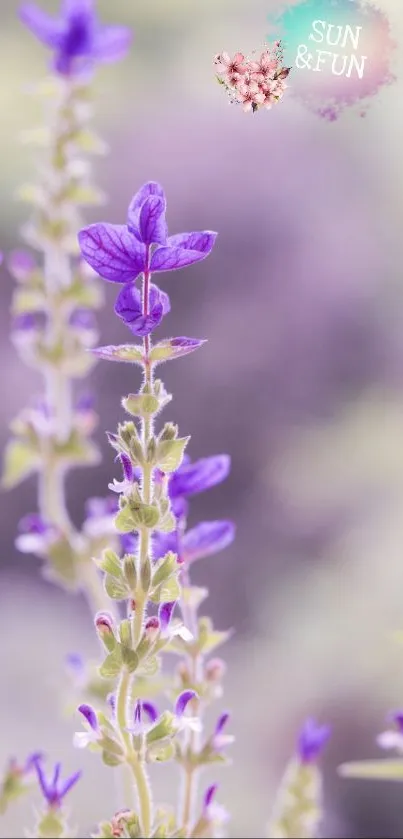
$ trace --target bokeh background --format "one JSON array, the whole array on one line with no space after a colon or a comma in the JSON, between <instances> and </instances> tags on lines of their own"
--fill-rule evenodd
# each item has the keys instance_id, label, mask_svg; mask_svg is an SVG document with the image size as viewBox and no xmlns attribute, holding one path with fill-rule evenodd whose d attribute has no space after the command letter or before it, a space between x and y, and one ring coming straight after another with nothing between
<instances>
[{"instance_id":1,"label":"bokeh background","mask_svg":"<svg viewBox=\"0 0 403 839\"><path fill-rule=\"evenodd\" d=\"M130 196L146 179L161 180L168 194L170 231L206 228L219 230L218 246L207 262L162 279L173 303L165 333L205 336L210 340L202 352L163 369L166 386L175 396L170 413L184 434L192 433L191 454L196 457L227 450L232 456L231 480L193 503L193 517L234 517L239 530L235 545L217 558L208 559L195 570L194 580L210 586L209 610L220 629L232 625L236 631L226 653L229 664L225 705L233 711L233 766L218 773L222 800L233 813L231 837L262 836L277 785L303 719L309 713L331 723L334 735L324 761L327 810L323 836L402 837L403 805L401 786L340 780L336 771L340 761L379 755L374 739L389 709L403 705L403 651L390 638L403 624L403 445L402 108L402 49L395 52L398 81L380 95L365 119L349 113L335 123L324 122L288 98L275 110L248 116L232 105L214 80L211 57L221 49L250 51L263 45L273 0L98 0L104 21L127 23L135 31L132 52L124 63L100 71L96 84L97 126L111 147L110 156L97 162L97 178L110 197L109 206L87 218L123 221ZM0 607L1 625L0 760L41 747L71 771L82 765L86 774L69 801L82 836L115 810L110 771L93 756L74 751L70 741L76 722L62 716L68 690L62 662L67 652L79 649L96 656L98 649L86 603L79 597L67 596L41 578L38 560L17 554L13 543L19 517L35 508L34 480L1 497ZM25 84L44 73L44 52L19 25L15 0L2 0L0 14L0 242L3 252L16 247L27 209L14 201L14 192L36 167L31 150L17 144L18 133L40 122L39 104L23 92ZM104 465L73 474L68 482L72 516L80 523L86 496L105 494L114 461L103 434L120 418L119 399L133 387L133 368L102 363L91 376L101 416L98 438L105 454ZM18 359L7 338L12 282L3 266L1 273L0 339L1 353L0 446L5 447L10 420L39 388L40 382ZM100 319L103 344L127 339L124 327L112 314L115 289L107 286L107 305ZM32 823L31 804L25 803L3 818L0 835L19 837ZM402 44L403 14L401 0L378 0L390 17L394 36ZM155 775L157 794L169 800L175 785L161 767ZM43 2L43 8L57 11L57 2Z\"/></svg>"}]
</instances>

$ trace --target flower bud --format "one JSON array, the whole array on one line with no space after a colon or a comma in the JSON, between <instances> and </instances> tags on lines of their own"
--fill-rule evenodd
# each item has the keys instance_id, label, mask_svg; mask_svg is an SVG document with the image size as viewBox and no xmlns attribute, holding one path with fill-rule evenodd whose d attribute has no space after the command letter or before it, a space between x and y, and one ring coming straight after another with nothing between
<instances>
[{"instance_id":1,"label":"flower bud","mask_svg":"<svg viewBox=\"0 0 403 839\"><path fill-rule=\"evenodd\" d=\"M222 659L218 658L214 658L207 662L205 666L205 676L206 680L212 683L220 682L225 674L226 670L226 664Z\"/></svg>"},{"instance_id":2,"label":"flower bud","mask_svg":"<svg viewBox=\"0 0 403 839\"><path fill-rule=\"evenodd\" d=\"M115 625L112 617L109 613L99 612L96 616L94 621L98 636L108 651L111 652L115 649L116 644L115 629Z\"/></svg>"},{"instance_id":3,"label":"flower bud","mask_svg":"<svg viewBox=\"0 0 403 839\"><path fill-rule=\"evenodd\" d=\"M160 631L160 620L156 617L150 617L147 621L145 625L145 633L149 641L154 642L156 639Z\"/></svg>"}]
</instances>

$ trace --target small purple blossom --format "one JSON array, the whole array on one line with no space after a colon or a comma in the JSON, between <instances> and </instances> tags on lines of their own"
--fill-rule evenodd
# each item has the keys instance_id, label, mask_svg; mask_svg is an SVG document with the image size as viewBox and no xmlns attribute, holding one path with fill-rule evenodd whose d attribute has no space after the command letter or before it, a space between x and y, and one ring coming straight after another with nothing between
<instances>
[{"instance_id":1,"label":"small purple blossom","mask_svg":"<svg viewBox=\"0 0 403 839\"><path fill-rule=\"evenodd\" d=\"M38 779L41 790L46 801L50 808L55 809L60 808L66 795L77 782L81 776L81 771L76 772L63 782L60 780L61 766L60 762L56 764L54 770L51 780L47 779L42 766L43 760L41 756L36 756L32 762L37 774Z\"/></svg>"},{"instance_id":2,"label":"small purple blossom","mask_svg":"<svg viewBox=\"0 0 403 839\"><path fill-rule=\"evenodd\" d=\"M197 697L197 693L193 690L184 690L178 697L175 704L175 714L179 719L184 715L188 705L193 699Z\"/></svg>"},{"instance_id":3,"label":"small purple blossom","mask_svg":"<svg viewBox=\"0 0 403 839\"><path fill-rule=\"evenodd\" d=\"M94 497L87 500L85 507L86 517L83 528L84 532L90 537L95 538L113 534L117 534L114 521L118 508L118 503L116 497L112 496L107 497Z\"/></svg>"},{"instance_id":4,"label":"small purple blossom","mask_svg":"<svg viewBox=\"0 0 403 839\"><path fill-rule=\"evenodd\" d=\"M129 726L127 730L135 736L146 733L149 729L157 720L159 716L158 710L152 702L137 700L134 706L133 725ZM143 720L145 716L147 719Z\"/></svg>"},{"instance_id":5,"label":"small purple blossom","mask_svg":"<svg viewBox=\"0 0 403 839\"><path fill-rule=\"evenodd\" d=\"M203 798L203 818L208 822L215 825L218 830L224 826L229 820L229 814L227 810L216 802L215 798L218 788L218 784L212 784L205 792ZM216 833L216 835L221 835L221 833Z\"/></svg>"},{"instance_id":6,"label":"small purple blossom","mask_svg":"<svg viewBox=\"0 0 403 839\"><path fill-rule=\"evenodd\" d=\"M170 477L168 486L170 499L172 499L182 496L190 496L207 490L220 483L227 478L230 470L231 461L229 456L224 454L204 458L191 462L190 457L185 455L181 465Z\"/></svg>"},{"instance_id":7,"label":"small purple blossom","mask_svg":"<svg viewBox=\"0 0 403 839\"><path fill-rule=\"evenodd\" d=\"M149 335L161 323L163 318L170 310L170 303L168 295L153 284L150 285L148 308L147 315L143 311L143 305L141 293L131 282L124 285L117 298L115 305L115 312L129 328L133 334L142 337Z\"/></svg>"},{"instance_id":8,"label":"small purple blossom","mask_svg":"<svg viewBox=\"0 0 403 839\"><path fill-rule=\"evenodd\" d=\"M176 605L176 601L159 604L158 614L161 630L163 634L167 631L170 624L174 609Z\"/></svg>"},{"instance_id":9,"label":"small purple blossom","mask_svg":"<svg viewBox=\"0 0 403 839\"><path fill-rule=\"evenodd\" d=\"M31 333L36 329L38 325L38 321L36 315L30 312L26 312L26 313L18 315L14 317L11 324L11 328L13 332L27 333Z\"/></svg>"},{"instance_id":10,"label":"small purple blossom","mask_svg":"<svg viewBox=\"0 0 403 839\"><path fill-rule=\"evenodd\" d=\"M65 76L77 75L83 70L91 69L97 63L113 62L124 57L129 47L131 36L127 28L119 26L110 26L102 27L97 20L93 0L62 0L60 17L56 19L48 15L33 3L24 3L20 8L20 19L40 41L54 51L53 67L58 74Z\"/></svg>"},{"instance_id":11,"label":"small purple blossom","mask_svg":"<svg viewBox=\"0 0 403 839\"><path fill-rule=\"evenodd\" d=\"M51 544L57 539L59 534L57 529L49 523L40 515L35 513L25 515L18 524L18 529L19 533L15 541L17 549L23 553L33 553L45 556Z\"/></svg>"},{"instance_id":12,"label":"small purple blossom","mask_svg":"<svg viewBox=\"0 0 403 839\"><path fill-rule=\"evenodd\" d=\"M399 710L389 715L389 719L394 723L395 728L386 730L377 736L377 744L383 749L396 751L400 756L403 752L403 711Z\"/></svg>"},{"instance_id":13,"label":"small purple blossom","mask_svg":"<svg viewBox=\"0 0 403 839\"><path fill-rule=\"evenodd\" d=\"M94 331L97 327L96 320L94 312L90 309L83 308L79 308L74 310L71 314L69 319L69 323L73 328L85 330L89 330Z\"/></svg>"},{"instance_id":14,"label":"small purple blossom","mask_svg":"<svg viewBox=\"0 0 403 839\"><path fill-rule=\"evenodd\" d=\"M30 252L20 249L22 250L15 250L11 252L8 258L8 268L13 277L23 283L31 277L36 268L36 263L33 256Z\"/></svg>"},{"instance_id":15,"label":"small purple blossom","mask_svg":"<svg viewBox=\"0 0 403 839\"><path fill-rule=\"evenodd\" d=\"M74 680L77 685L81 687L85 684L86 679L85 664L82 656L78 653L74 652L75 653L69 653L65 658L65 665L68 672Z\"/></svg>"},{"instance_id":16,"label":"small purple blossom","mask_svg":"<svg viewBox=\"0 0 403 839\"><path fill-rule=\"evenodd\" d=\"M97 715L93 707L87 704L81 704L78 708L79 713L84 717L90 727L93 731L97 731L99 726L98 725L98 720Z\"/></svg>"},{"instance_id":17,"label":"small purple blossom","mask_svg":"<svg viewBox=\"0 0 403 839\"><path fill-rule=\"evenodd\" d=\"M76 403L76 411L83 413L92 413L95 408L95 396L91 393L83 393L78 399Z\"/></svg>"},{"instance_id":18,"label":"small purple blossom","mask_svg":"<svg viewBox=\"0 0 403 839\"><path fill-rule=\"evenodd\" d=\"M309 718L305 722L300 734L298 742L298 754L302 763L307 764L314 762L319 756L330 737L331 731L330 727L326 725L318 725L315 720Z\"/></svg>"},{"instance_id":19,"label":"small purple blossom","mask_svg":"<svg viewBox=\"0 0 403 839\"><path fill-rule=\"evenodd\" d=\"M228 723L231 715L227 712L223 712L219 717L216 724L211 742L212 747L216 751L221 751L225 746L230 745L234 740L234 736L225 734L224 731Z\"/></svg>"},{"instance_id":20,"label":"small purple blossom","mask_svg":"<svg viewBox=\"0 0 403 839\"><path fill-rule=\"evenodd\" d=\"M213 248L217 233L207 231L179 234L168 237L165 222L166 201L164 191L158 183L148 182L135 194L129 207L127 225L115 225L107 223L97 223L81 230L78 236L82 256L99 275L106 280L119 283L134 282L140 274L149 269L150 273L173 270L190 265L207 257ZM152 244L157 246L150 257L149 249Z\"/></svg>"}]
</instances>

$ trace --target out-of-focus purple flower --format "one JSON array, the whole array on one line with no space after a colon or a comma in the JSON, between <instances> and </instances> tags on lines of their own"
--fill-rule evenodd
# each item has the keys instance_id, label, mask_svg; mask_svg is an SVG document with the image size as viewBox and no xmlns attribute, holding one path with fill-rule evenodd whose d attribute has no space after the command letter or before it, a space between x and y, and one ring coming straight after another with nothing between
<instances>
[{"instance_id":1,"label":"out-of-focus purple flower","mask_svg":"<svg viewBox=\"0 0 403 839\"><path fill-rule=\"evenodd\" d=\"M229 820L229 814L227 810L216 802L215 799L218 788L218 784L212 784L205 792L203 798L203 811L202 809L203 818L210 824L214 824L215 828L215 835L221 836L221 829Z\"/></svg>"},{"instance_id":2,"label":"out-of-focus purple flower","mask_svg":"<svg viewBox=\"0 0 403 839\"><path fill-rule=\"evenodd\" d=\"M120 540L121 549L124 554L136 554L138 549L139 538L137 533L127 533L125 534L119 534Z\"/></svg>"},{"instance_id":3,"label":"out-of-focus purple flower","mask_svg":"<svg viewBox=\"0 0 403 839\"><path fill-rule=\"evenodd\" d=\"M189 703L198 696L194 690L184 690L178 697L175 704L175 715L179 718L183 716L186 710Z\"/></svg>"},{"instance_id":4,"label":"out-of-focus purple flower","mask_svg":"<svg viewBox=\"0 0 403 839\"><path fill-rule=\"evenodd\" d=\"M12 332L18 332L31 333L37 328L38 324L36 315L30 312L29 312L15 316L12 320L11 326Z\"/></svg>"},{"instance_id":5,"label":"out-of-focus purple flower","mask_svg":"<svg viewBox=\"0 0 403 839\"><path fill-rule=\"evenodd\" d=\"M122 289L119 294L115 304L115 312L131 330L133 334L142 337L149 335L155 328L159 326L163 318L170 310L170 303L168 295L153 284L150 285L149 301L147 314L143 313L143 305L141 293L132 283L127 283Z\"/></svg>"},{"instance_id":6,"label":"out-of-focus purple flower","mask_svg":"<svg viewBox=\"0 0 403 839\"><path fill-rule=\"evenodd\" d=\"M202 492L211 488L226 479L229 473L231 464L229 455L224 454L204 458L191 462L190 457L185 455L179 469L170 476L168 487L171 500L180 496L190 496Z\"/></svg>"},{"instance_id":7,"label":"out-of-focus purple flower","mask_svg":"<svg viewBox=\"0 0 403 839\"><path fill-rule=\"evenodd\" d=\"M331 731L330 727L326 725L318 725L315 720L310 718L306 720L300 733L298 743L298 754L302 763L307 764L311 763L317 760L330 737Z\"/></svg>"},{"instance_id":8,"label":"out-of-focus purple flower","mask_svg":"<svg viewBox=\"0 0 403 839\"><path fill-rule=\"evenodd\" d=\"M24 282L29 279L36 268L36 263L33 256L29 251L22 250L15 250L10 253L7 264L11 275L20 282Z\"/></svg>"},{"instance_id":9,"label":"out-of-focus purple flower","mask_svg":"<svg viewBox=\"0 0 403 839\"><path fill-rule=\"evenodd\" d=\"M56 763L51 780L47 779L42 766L43 760L41 756L33 759L33 765L36 771L40 787L44 797L50 808L57 809L61 806L66 795L77 782L81 776L81 771L78 771L62 782L60 777L61 769L61 763Z\"/></svg>"},{"instance_id":10,"label":"out-of-focus purple flower","mask_svg":"<svg viewBox=\"0 0 403 839\"><path fill-rule=\"evenodd\" d=\"M129 207L127 225L116 225L105 223L97 223L81 230L78 236L82 256L100 276L109 281L120 283L132 282L148 268L151 273L172 270L190 265L207 257L213 248L217 233L207 231L179 234L168 237L165 219L166 201L162 187L157 182L148 182L135 194ZM150 245L157 246L150 257Z\"/></svg>"},{"instance_id":11,"label":"out-of-focus purple flower","mask_svg":"<svg viewBox=\"0 0 403 839\"><path fill-rule=\"evenodd\" d=\"M95 396L91 393L83 393L78 399L76 403L76 411L80 412L85 413L93 412L95 408Z\"/></svg>"},{"instance_id":12,"label":"out-of-focus purple flower","mask_svg":"<svg viewBox=\"0 0 403 839\"><path fill-rule=\"evenodd\" d=\"M228 712L223 712L220 716L217 721L211 741L211 745L215 751L220 751L228 745L234 742L234 736L232 735L225 734L224 731L228 723L230 716Z\"/></svg>"},{"instance_id":13,"label":"out-of-focus purple flower","mask_svg":"<svg viewBox=\"0 0 403 839\"><path fill-rule=\"evenodd\" d=\"M235 526L232 522L224 520L202 522L186 532L182 537L178 530L171 533L155 533L153 540L153 556L154 560L161 558L170 550L178 555L178 562L182 564L189 564L197 560L219 552L231 544L235 536Z\"/></svg>"},{"instance_id":14,"label":"out-of-focus purple flower","mask_svg":"<svg viewBox=\"0 0 403 839\"><path fill-rule=\"evenodd\" d=\"M96 320L94 312L90 309L84 308L80 308L74 310L71 314L69 320L70 325L74 328L91 331L95 331L97 327Z\"/></svg>"},{"instance_id":15,"label":"out-of-focus purple flower","mask_svg":"<svg viewBox=\"0 0 403 839\"><path fill-rule=\"evenodd\" d=\"M65 665L68 672L71 676L77 686L77 687L81 687L85 684L86 680L86 671L83 657L78 653L69 653L65 658Z\"/></svg>"},{"instance_id":16,"label":"out-of-focus purple flower","mask_svg":"<svg viewBox=\"0 0 403 839\"><path fill-rule=\"evenodd\" d=\"M395 729L389 729L381 733L377 738L377 743L382 749L389 750L393 750L398 752L398 754L403 754L403 711L399 710L392 713L389 718L395 725Z\"/></svg>"},{"instance_id":17,"label":"out-of-focus purple flower","mask_svg":"<svg viewBox=\"0 0 403 839\"><path fill-rule=\"evenodd\" d=\"M15 541L17 549L23 553L34 553L41 556L46 554L49 547L59 537L59 531L54 526L47 522L43 517L36 513L32 513L25 516L21 519L18 525L19 534Z\"/></svg>"},{"instance_id":18,"label":"out-of-focus purple flower","mask_svg":"<svg viewBox=\"0 0 403 839\"><path fill-rule=\"evenodd\" d=\"M84 70L90 69L98 63L114 62L124 57L130 45L131 35L127 28L119 26L101 26L96 17L93 0L62 0L60 17L56 19L48 15L33 3L24 3L20 8L20 19L40 41L54 51L53 67L59 75L70 76L79 74Z\"/></svg>"},{"instance_id":19,"label":"out-of-focus purple flower","mask_svg":"<svg viewBox=\"0 0 403 839\"><path fill-rule=\"evenodd\" d=\"M94 497L87 500L85 507L86 518L83 527L84 532L90 537L96 538L102 536L110 534L116 534L116 530L114 521L118 508L118 501L114 496L104 497Z\"/></svg>"}]
</instances>

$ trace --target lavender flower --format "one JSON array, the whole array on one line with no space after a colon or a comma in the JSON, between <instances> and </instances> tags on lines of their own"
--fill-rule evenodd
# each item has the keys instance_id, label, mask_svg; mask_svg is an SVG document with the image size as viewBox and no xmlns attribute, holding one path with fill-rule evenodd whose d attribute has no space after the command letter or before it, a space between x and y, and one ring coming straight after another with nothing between
<instances>
[{"instance_id":1,"label":"lavender flower","mask_svg":"<svg viewBox=\"0 0 403 839\"><path fill-rule=\"evenodd\" d=\"M319 726L313 719L309 718L305 722L300 734L298 742L298 754L300 759L303 764L309 764L316 761L330 737L331 731L330 727L326 725Z\"/></svg>"},{"instance_id":2,"label":"lavender flower","mask_svg":"<svg viewBox=\"0 0 403 839\"><path fill-rule=\"evenodd\" d=\"M141 337L149 335L162 321L164 315L170 311L170 302L167 294L162 291L154 284L150 284L150 292L148 314L143 314L142 301L140 291L131 283L127 283L119 294L115 304L115 312L131 330L133 334Z\"/></svg>"},{"instance_id":3,"label":"lavender flower","mask_svg":"<svg viewBox=\"0 0 403 839\"><path fill-rule=\"evenodd\" d=\"M72 76L91 68L97 63L113 62L124 57L129 47L131 38L129 30L120 26L102 27L97 21L93 0L62 0L60 17L56 19L48 15L32 3L25 3L21 6L20 13L21 20L42 43L54 51L52 66L55 71L62 76Z\"/></svg>"},{"instance_id":4,"label":"lavender flower","mask_svg":"<svg viewBox=\"0 0 403 839\"><path fill-rule=\"evenodd\" d=\"M42 764L43 761L41 756L36 756L32 762L37 774L40 787L43 795L50 809L57 809L61 807L64 799L67 794L77 782L82 775L81 771L78 771L62 782L60 777L61 769L61 763L55 765L53 774L50 780L46 778Z\"/></svg>"}]
</instances>

